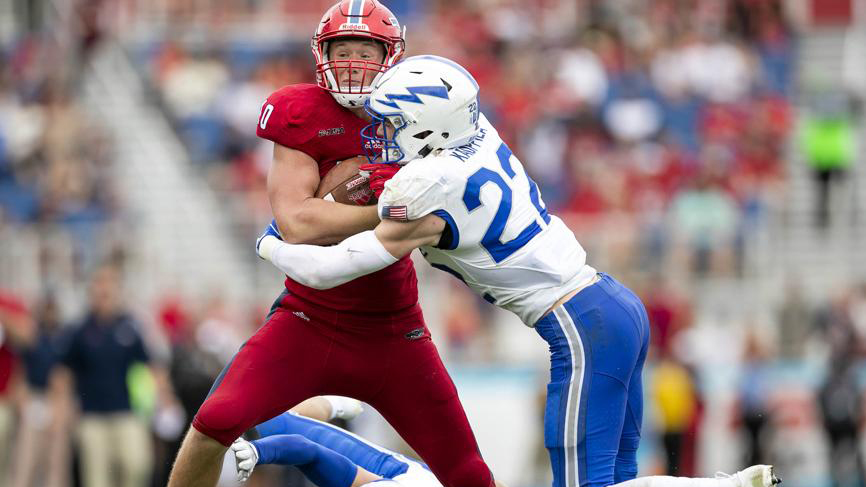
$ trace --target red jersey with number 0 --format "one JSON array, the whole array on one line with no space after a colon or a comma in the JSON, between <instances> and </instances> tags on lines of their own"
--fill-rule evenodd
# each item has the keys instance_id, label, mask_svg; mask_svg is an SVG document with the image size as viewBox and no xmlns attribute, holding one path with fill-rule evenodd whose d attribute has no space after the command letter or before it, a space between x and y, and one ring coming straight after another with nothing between
<instances>
[{"instance_id":1,"label":"red jersey with number 0","mask_svg":"<svg viewBox=\"0 0 866 487\"><path fill-rule=\"evenodd\" d=\"M337 162L363 154L360 132L368 123L337 103L328 92L313 84L296 84L286 86L272 93L262 107L257 130L258 136L290 148L304 152L318 163L320 178L324 176ZM407 308L417 303L417 280L412 262L407 256L385 269L356 279L340 286L327 290L318 290L304 286L287 277L285 284L288 291L305 300L334 310L385 313Z\"/></svg>"}]
</instances>

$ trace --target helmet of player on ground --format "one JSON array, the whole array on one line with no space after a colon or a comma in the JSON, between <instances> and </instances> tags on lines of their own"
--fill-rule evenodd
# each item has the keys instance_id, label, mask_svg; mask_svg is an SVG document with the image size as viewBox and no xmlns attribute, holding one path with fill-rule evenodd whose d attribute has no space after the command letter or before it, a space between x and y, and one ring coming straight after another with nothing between
<instances>
[{"instance_id":1,"label":"helmet of player on ground","mask_svg":"<svg viewBox=\"0 0 866 487\"><path fill-rule=\"evenodd\" d=\"M411 57L389 69L376 84L365 106L373 122L362 130L362 137L373 144L365 144L368 158L373 162L400 163L404 164L419 157L425 157L434 150L458 147L470 143L478 133L479 108L478 101L479 86L473 77L460 65L445 58L429 55Z\"/></svg>"},{"instance_id":2,"label":"helmet of player on ground","mask_svg":"<svg viewBox=\"0 0 866 487\"><path fill-rule=\"evenodd\" d=\"M331 92L338 103L347 108L362 107L377 79L390 67L403 56L405 44L405 27L400 26L396 17L391 11L376 0L342 0L325 12L311 41L311 46L317 65L317 82L319 86ZM384 59L371 60L351 59L329 59L329 45L335 41L348 39L371 40L380 43L384 48ZM348 79L341 77L340 73L348 73Z\"/></svg>"}]
</instances>

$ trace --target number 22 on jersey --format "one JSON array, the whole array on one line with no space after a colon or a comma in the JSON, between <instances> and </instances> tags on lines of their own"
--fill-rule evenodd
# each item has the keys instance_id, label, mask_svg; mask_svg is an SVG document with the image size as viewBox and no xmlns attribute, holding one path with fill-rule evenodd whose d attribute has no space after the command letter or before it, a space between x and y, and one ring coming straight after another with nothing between
<instances>
[{"instance_id":1,"label":"number 22 on jersey","mask_svg":"<svg viewBox=\"0 0 866 487\"><path fill-rule=\"evenodd\" d=\"M501 238L511 212L512 204L512 190L500 174L487 168L481 168L469 177L463 195L463 201L468 211L473 211L481 206L480 193L482 187L489 182L498 186L501 191L501 199L497 210L491 223L481 240L481 244L489 253L496 264L503 261L530 241L541 229L537 221L534 221L520 232L518 236L507 242L502 242ZM540 199L538 188L534 181L526 175L529 186L530 199L545 223L550 223L550 217ZM506 144L502 143L496 152L503 170L512 181L516 175L510 161L513 154Z\"/></svg>"}]
</instances>

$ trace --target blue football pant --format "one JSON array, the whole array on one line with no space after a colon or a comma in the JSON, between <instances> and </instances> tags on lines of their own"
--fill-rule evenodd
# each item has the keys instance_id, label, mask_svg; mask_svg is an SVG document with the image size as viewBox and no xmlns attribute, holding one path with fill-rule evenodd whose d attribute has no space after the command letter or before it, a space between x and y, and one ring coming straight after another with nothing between
<instances>
[{"instance_id":1,"label":"blue football pant","mask_svg":"<svg viewBox=\"0 0 866 487\"><path fill-rule=\"evenodd\" d=\"M553 473L553 487L604 487L635 478L637 474L636 452L639 444L643 408L641 374L649 344L649 324L645 308L637 296L610 276L603 275L601 280L580 292L537 322L535 329L549 344L551 355L551 373L545 412L545 445L549 451Z\"/></svg>"}]
</instances>

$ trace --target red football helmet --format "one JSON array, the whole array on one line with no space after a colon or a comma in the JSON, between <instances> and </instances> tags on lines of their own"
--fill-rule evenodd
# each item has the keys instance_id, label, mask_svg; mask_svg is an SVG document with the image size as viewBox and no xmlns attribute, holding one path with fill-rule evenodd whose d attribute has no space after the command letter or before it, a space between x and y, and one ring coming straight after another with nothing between
<instances>
[{"instance_id":1,"label":"red football helmet","mask_svg":"<svg viewBox=\"0 0 866 487\"><path fill-rule=\"evenodd\" d=\"M379 76L403 56L405 44L405 27L401 27L393 13L376 0L341 0L325 13L311 41L311 47L317 63L317 79L318 85L329 91L342 106L350 108L363 106ZM328 42L348 37L371 39L382 43L385 49L385 57L382 63L360 60L328 60ZM348 82L341 84L337 70L350 72Z\"/></svg>"}]
</instances>

